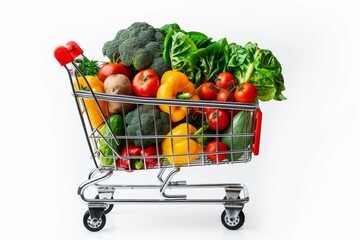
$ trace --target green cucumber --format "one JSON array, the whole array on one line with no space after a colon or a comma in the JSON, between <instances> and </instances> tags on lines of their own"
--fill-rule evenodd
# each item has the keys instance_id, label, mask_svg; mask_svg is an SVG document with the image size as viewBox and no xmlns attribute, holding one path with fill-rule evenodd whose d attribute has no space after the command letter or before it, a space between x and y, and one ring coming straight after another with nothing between
<instances>
[{"instance_id":1,"label":"green cucumber","mask_svg":"<svg viewBox=\"0 0 360 240\"><path fill-rule=\"evenodd\" d=\"M228 150L236 151L235 153L229 154L227 158L231 160L236 160L240 159L243 155L244 151L248 151L253 140L253 137L249 136L224 136L221 141L228 147ZM247 134L251 133L251 128L252 130L251 123L252 125L251 118L251 111L242 111L233 117L232 122L224 131L223 134ZM231 157L232 154L232 159Z\"/></svg>"}]
</instances>

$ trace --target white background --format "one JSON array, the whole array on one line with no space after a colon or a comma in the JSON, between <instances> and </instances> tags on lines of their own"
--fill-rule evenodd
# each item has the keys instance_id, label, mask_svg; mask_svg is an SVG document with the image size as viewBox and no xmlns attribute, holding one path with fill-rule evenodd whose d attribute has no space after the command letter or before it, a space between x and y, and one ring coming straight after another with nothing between
<instances>
[{"instance_id":1,"label":"white background","mask_svg":"<svg viewBox=\"0 0 360 240\"><path fill-rule=\"evenodd\" d=\"M176 239L360 239L358 229L360 212L358 186L359 180L359 84L358 63L360 37L358 29L359 15L354 1L299 0L295 1L276 0L270 1L170 1L166 4L162 1L64 1L18 1L2 2L0 9L1 113L0 239L32 239L39 236L54 239L157 239L161 238ZM282 102L262 102L263 124L260 154L249 163L226 166L184 169L175 177L180 180L185 179L190 183L242 182L249 187L250 201L245 207L246 222L241 230L230 231L221 226L220 217L223 207L219 205L117 205L107 219L106 227L98 233L90 233L83 227L82 218L87 208L77 196L77 189L93 166L89 154L66 74L53 57L54 48L71 40L77 41L89 58L102 59L101 49L104 42L113 38L118 30L128 26L135 21L145 21L156 27L176 21L183 29L203 32L215 39L227 37L229 41L244 44L249 41L257 42L261 48L271 49L282 65L286 88L284 95L289 99ZM149 183L155 182L156 170L143 173L118 174L112 179L116 182ZM223 196L223 191L189 192L189 196L204 197ZM158 197L158 192L140 192L125 196Z\"/></svg>"}]
</instances>

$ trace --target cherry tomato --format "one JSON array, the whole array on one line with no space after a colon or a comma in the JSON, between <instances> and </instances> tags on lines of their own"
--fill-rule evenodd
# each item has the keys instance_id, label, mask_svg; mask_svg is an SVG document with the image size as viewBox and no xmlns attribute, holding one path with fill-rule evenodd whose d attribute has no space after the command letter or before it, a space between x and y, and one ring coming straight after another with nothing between
<instances>
[{"instance_id":1,"label":"cherry tomato","mask_svg":"<svg viewBox=\"0 0 360 240\"><path fill-rule=\"evenodd\" d=\"M216 85L220 88L225 89L232 89L235 85L235 77L229 72L223 72L219 74L215 80Z\"/></svg>"},{"instance_id":2,"label":"cherry tomato","mask_svg":"<svg viewBox=\"0 0 360 240\"><path fill-rule=\"evenodd\" d=\"M104 82L107 77L114 74L122 74L126 75L131 81L131 72L129 68L125 65L121 63L105 63L105 64L101 66L98 72L98 79L103 82Z\"/></svg>"},{"instance_id":3,"label":"cherry tomato","mask_svg":"<svg viewBox=\"0 0 360 240\"><path fill-rule=\"evenodd\" d=\"M225 152L228 150L227 146L223 142L217 141L211 141L206 147L205 151L207 152L211 152L211 154L206 154L207 157L213 162L221 162L226 159L228 154L226 153L217 153L220 152Z\"/></svg>"},{"instance_id":4,"label":"cherry tomato","mask_svg":"<svg viewBox=\"0 0 360 240\"><path fill-rule=\"evenodd\" d=\"M155 71L154 71L150 69L146 69L137 73L134 78L132 82L132 88L135 94L135 95L143 97L154 97L157 95L157 91L160 85L159 77L158 76Z\"/></svg>"},{"instance_id":5,"label":"cherry tomato","mask_svg":"<svg viewBox=\"0 0 360 240\"><path fill-rule=\"evenodd\" d=\"M214 131L218 130L219 131L223 131L229 124L229 118L226 112L226 111L219 109L213 109L207 116L207 120L209 123L209 128Z\"/></svg>"},{"instance_id":6,"label":"cherry tomato","mask_svg":"<svg viewBox=\"0 0 360 240\"><path fill-rule=\"evenodd\" d=\"M249 103L253 102L256 99L257 95L257 90L255 86L253 84L249 83L242 83L236 88L235 93L235 97L236 101L240 102Z\"/></svg>"},{"instance_id":7,"label":"cherry tomato","mask_svg":"<svg viewBox=\"0 0 360 240\"><path fill-rule=\"evenodd\" d=\"M235 99L234 95L232 91L227 89L221 89L217 95L217 101L226 102L226 101L233 102L235 101Z\"/></svg>"},{"instance_id":8,"label":"cherry tomato","mask_svg":"<svg viewBox=\"0 0 360 240\"><path fill-rule=\"evenodd\" d=\"M212 100L216 99L217 93L218 93L218 89L217 89L215 84L212 82L206 82L202 84L201 84L199 88L199 94L198 94L201 99L206 100Z\"/></svg>"}]
</instances>

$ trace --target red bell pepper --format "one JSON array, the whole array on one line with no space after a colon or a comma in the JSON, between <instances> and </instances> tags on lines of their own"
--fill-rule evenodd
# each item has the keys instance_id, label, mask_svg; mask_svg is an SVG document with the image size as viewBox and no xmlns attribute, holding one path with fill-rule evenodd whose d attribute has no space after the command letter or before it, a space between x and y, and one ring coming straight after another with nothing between
<instances>
[{"instance_id":1,"label":"red bell pepper","mask_svg":"<svg viewBox=\"0 0 360 240\"><path fill-rule=\"evenodd\" d=\"M142 148L134 145L129 145L127 149L126 147L122 149L121 156L139 156L139 159L135 159L119 158L116 161L117 167L119 167L129 171L144 168L144 160L146 164L146 168L153 168L157 165L158 161L159 160L155 157L146 158L146 156L157 156L156 145L152 145L144 148L144 151L142 151Z\"/></svg>"}]
</instances>

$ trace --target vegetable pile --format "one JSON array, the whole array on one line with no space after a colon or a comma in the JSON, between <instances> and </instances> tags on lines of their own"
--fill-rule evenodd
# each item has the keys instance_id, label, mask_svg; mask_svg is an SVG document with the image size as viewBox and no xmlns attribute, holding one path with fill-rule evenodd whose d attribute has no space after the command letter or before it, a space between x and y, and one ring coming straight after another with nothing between
<instances>
[{"instance_id":1,"label":"vegetable pile","mask_svg":"<svg viewBox=\"0 0 360 240\"><path fill-rule=\"evenodd\" d=\"M167 24L157 29L145 22L136 22L125 29L120 29L112 39L104 42L102 52L107 61L90 60L85 57L76 60L79 68L84 74L94 92L100 93L117 94L149 98L216 101L223 102L256 103L260 101L287 100L283 93L285 88L281 65L270 50L262 49L255 43L248 42L244 47L236 43L229 43L225 37L216 41L203 33L194 31L186 31L177 24ZM99 101L102 112L99 111L96 102L92 99L85 99L84 104L88 111L88 116L92 128L98 129L103 138L98 141L99 159L102 166L117 166L128 171L145 168L153 168L162 164L189 164L197 159L204 153L209 161L216 163L241 158L252 142L252 137L233 137L232 134L251 133L252 112L215 108L203 108L179 106L135 104ZM82 77L78 76L73 86L77 90L90 91ZM126 141L123 137L119 145L111 138L112 132L117 136L127 136ZM109 123L111 131L104 122L104 116ZM115 157L114 150L121 157ZM160 160L157 156L163 156Z\"/></svg>"}]
</instances>

